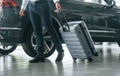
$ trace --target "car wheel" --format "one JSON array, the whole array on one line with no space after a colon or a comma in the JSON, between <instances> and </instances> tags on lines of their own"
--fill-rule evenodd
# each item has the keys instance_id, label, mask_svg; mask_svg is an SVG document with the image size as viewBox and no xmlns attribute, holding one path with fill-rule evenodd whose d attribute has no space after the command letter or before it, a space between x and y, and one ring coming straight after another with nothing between
<instances>
[{"instance_id":1,"label":"car wheel","mask_svg":"<svg viewBox=\"0 0 120 76\"><path fill-rule=\"evenodd\" d=\"M29 56L34 57L36 56L36 50L35 52L36 44L36 40L35 40L36 38L35 34L32 29L29 29L28 33L27 33L25 41L22 45L24 50ZM50 37L47 31L47 30L44 29L43 31L44 37L44 44L45 52L44 50L45 57L49 57L50 56L54 53L55 49L54 43L53 42L51 38L51 35Z\"/></svg>"},{"instance_id":2,"label":"car wheel","mask_svg":"<svg viewBox=\"0 0 120 76\"><path fill-rule=\"evenodd\" d=\"M3 56L3 54L8 54L12 52L16 49L17 45L15 44L11 45L0 45L0 52Z\"/></svg>"}]
</instances>

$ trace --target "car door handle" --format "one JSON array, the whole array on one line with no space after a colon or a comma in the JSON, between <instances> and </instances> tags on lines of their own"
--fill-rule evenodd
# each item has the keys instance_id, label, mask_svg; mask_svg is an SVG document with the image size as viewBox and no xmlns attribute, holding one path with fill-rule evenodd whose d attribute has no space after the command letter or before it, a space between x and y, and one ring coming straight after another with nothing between
<instances>
[{"instance_id":1,"label":"car door handle","mask_svg":"<svg viewBox=\"0 0 120 76\"><path fill-rule=\"evenodd\" d=\"M91 12L96 16L102 16L102 14L94 12Z\"/></svg>"},{"instance_id":2,"label":"car door handle","mask_svg":"<svg viewBox=\"0 0 120 76\"><path fill-rule=\"evenodd\" d=\"M92 5L88 5L87 8L92 9L94 9L96 7Z\"/></svg>"}]
</instances>

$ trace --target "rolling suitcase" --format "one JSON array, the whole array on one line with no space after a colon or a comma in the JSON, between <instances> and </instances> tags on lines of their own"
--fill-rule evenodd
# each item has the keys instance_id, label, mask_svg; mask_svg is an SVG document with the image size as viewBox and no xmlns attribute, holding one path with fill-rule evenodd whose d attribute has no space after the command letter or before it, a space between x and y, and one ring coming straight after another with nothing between
<instances>
[{"instance_id":1,"label":"rolling suitcase","mask_svg":"<svg viewBox=\"0 0 120 76\"><path fill-rule=\"evenodd\" d=\"M96 50L92 39L89 33L85 23L84 21L79 21L67 22L66 20L66 24L59 29L64 41L65 41L66 44L69 50L71 55L72 55L73 59L76 60L78 58L82 60L87 59L89 60L87 61L92 61L92 56L98 56L98 54Z\"/></svg>"}]
</instances>

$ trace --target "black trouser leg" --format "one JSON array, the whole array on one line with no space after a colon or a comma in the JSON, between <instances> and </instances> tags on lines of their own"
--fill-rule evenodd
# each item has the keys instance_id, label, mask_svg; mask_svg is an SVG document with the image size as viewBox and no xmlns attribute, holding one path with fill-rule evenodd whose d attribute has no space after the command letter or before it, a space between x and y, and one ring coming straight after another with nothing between
<instances>
[{"instance_id":1,"label":"black trouser leg","mask_svg":"<svg viewBox=\"0 0 120 76\"><path fill-rule=\"evenodd\" d=\"M56 62L58 62L62 61L64 54L63 55L63 50L59 37L58 37L56 32L54 28L52 23L51 12L50 12L48 4L45 3L45 4L42 11L38 11L42 13L38 13L41 19L42 23L46 28L48 32L52 38L53 41L55 45L58 52L58 55L56 59ZM40 7L39 6L39 8L40 8Z\"/></svg>"},{"instance_id":2,"label":"black trouser leg","mask_svg":"<svg viewBox=\"0 0 120 76\"><path fill-rule=\"evenodd\" d=\"M41 19L40 21L40 16L39 15L34 12L36 11L33 11L30 7L29 10L30 8L29 12L30 18L33 28L34 32L35 32L36 38L37 47L36 48L37 54L34 59L33 59L28 62L32 63L36 63L40 61L43 62L45 61L44 52L43 39L42 28ZM32 7L33 7L33 5L29 5Z\"/></svg>"},{"instance_id":3,"label":"black trouser leg","mask_svg":"<svg viewBox=\"0 0 120 76\"><path fill-rule=\"evenodd\" d=\"M59 38L57 35L57 34L53 26L52 22L51 13L49 9L48 10L49 6L45 5L47 6L42 8L44 9L41 11L40 12L42 13L38 13L40 17L43 24L52 38L53 41L55 45L57 50L59 53L63 52L62 46Z\"/></svg>"},{"instance_id":4,"label":"black trouser leg","mask_svg":"<svg viewBox=\"0 0 120 76\"><path fill-rule=\"evenodd\" d=\"M43 39L42 28L42 27L39 15L38 15L34 12L33 11L29 11L30 13L30 19L32 23L33 29L35 33L36 37L36 42L37 44L36 51L42 54L44 53Z\"/></svg>"},{"instance_id":5,"label":"black trouser leg","mask_svg":"<svg viewBox=\"0 0 120 76\"><path fill-rule=\"evenodd\" d=\"M57 61L61 61L63 57L62 56L63 49L59 39L55 30L52 24L52 20L51 15L50 8L49 4L47 0L42 0L44 1L40 0L42 1L37 2L33 5L31 5L30 12L30 17L34 30L36 34L36 39L37 37L36 42L37 40L37 46L42 49L43 45L43 40L42 29L42 25L45 26L45 27L52 38L53 41L59 54L58 53ZM40 53L42 53L45 51L41 51L40 49Z\"/></svg>"}]
</instances>

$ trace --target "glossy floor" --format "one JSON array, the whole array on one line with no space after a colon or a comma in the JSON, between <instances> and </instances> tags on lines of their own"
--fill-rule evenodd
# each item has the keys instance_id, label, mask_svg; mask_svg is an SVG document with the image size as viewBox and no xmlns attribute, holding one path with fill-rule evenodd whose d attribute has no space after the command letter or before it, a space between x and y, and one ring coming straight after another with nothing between
<instances>
[{"instance_id":1,"label":"glossy floor","mask_svg":"<svg viewBox=\"0 0 120 76\"><path fill-rule=\"evenodd\" d=\"M56 52L51 56L48 59L47 58L45 63L36 63L32 64L28 62L32 58L25 54L23 50L20 45L13 53L12 53L8 55L4 56L1 55L0 58L0 76L120 76L120 50L119 46L115 43L108 44L104 43L103 45L95 45L96 48L99 53L99 56L94 58L94 61L92 62L87 62L87 60L83 61L82 61L79 59L77 59L75 63L72 59L72 58L65 45L63 45L65 50L65 55L63 61L58 63L55 62L55 59L57 55L57 52Z\"/></svg>"}]
</instances>

